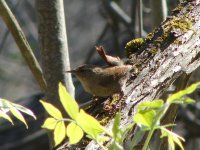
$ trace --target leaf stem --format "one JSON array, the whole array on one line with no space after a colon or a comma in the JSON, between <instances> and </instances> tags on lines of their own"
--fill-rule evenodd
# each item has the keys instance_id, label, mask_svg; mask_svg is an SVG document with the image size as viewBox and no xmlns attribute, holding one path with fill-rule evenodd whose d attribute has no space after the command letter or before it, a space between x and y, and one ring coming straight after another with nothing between
<instances>
[{"instance_id":1,"label":"leaf stem","mask_svg":"<svg viewBox=\"0 0 200 150\"><path fill-rule=\"evenodd\" d=\"M150 140L153 134L155 129L153 129L149 131L147 138L145 141L144 145L142 149L143 150L147 150Z\"/></svg>"},{"instance_id":2,"label":"leaf stem","mask_svg":"<svg viewBox=\"0 0 200 150\"><path fill-rule=\"evenodd\" d=\"M74 120L66 118L62 118L64 119L57 120L60 121L72 122L76 122Z\"/></svg>"},{"instance_id":3,"label":"leaf stem","mask_svg":"<svg viewBox=\"0 0 200 150\"><path fill-rule=\"evenodd\" d=\"M161 119L164 115L168 109L170 105L170 103L165 103L167 104L163 105L163 108L162 106L158 112L157 117L155 119L153 123L152 128L149 132L149 133L145 141L145 143L142 150L147 150L147 148L150 142L150 140L153 134L157 127L158 121L159 123Z\"/></svg>"}]
</instances>

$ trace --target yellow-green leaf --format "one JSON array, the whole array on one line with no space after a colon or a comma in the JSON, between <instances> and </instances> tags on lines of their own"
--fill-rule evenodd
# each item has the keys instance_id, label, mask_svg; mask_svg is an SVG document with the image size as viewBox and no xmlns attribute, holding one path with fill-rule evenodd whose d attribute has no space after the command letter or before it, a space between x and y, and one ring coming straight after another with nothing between
<instances>
[{"instance_id":1,"label":"yellow-green leaf","mask_svg":"<svg viewBox=\"0 0 200 150\"><path fill-rule=\"evenodd\" d=\"M181 100L181 97L186 96L184 95L190 94L195 91L198 86L200 86L200 82L198 82L196 83L191 85L187 88L176 93L171 95L167 100L167 102L171 102L170 103L174 102L178 100Z\"/></svg>"},{"instance_id":2,"label":"yellow-green leaf","mask_svg":"<svg viewBox=\"0 0 200 150\"><path fill-rule=\"evenodd\" d=\"M113 135L114 139L114 140L119 142L120 139L121 141L122 132L120 128L121 114L119 113L118 112L115 116L113 125L112 130Z\"/></svg>"},{"instance_id":3,"label":"yellow-green leaf","mask_svg":"<svg viewBox=\"0 0 200 150\"><path fill-rule=\"evenodd\" d=\"M13 115L18 119L25 124L25 125L28 130L28 126L23 116L20 112L20 111L15 108L15 107L10 104L10 110Z\"/></svg>"},{"instance_id":4,"label":"yellow-green leaf","mask_svg":"<svg viewBox=\"0 0 200 150\"><path fill-rule=\"evenodd\" d=\"M9 109L11 102L5 99L0 98L0 106L2 111L6 113L10 111L10 107Z\"/></svg>"},{"instance_id":5,"label":"yellow-green leaf","mask_svg":"<svg viewBox=\"0 0 200 150\"><path fill-rule=\"evenodd\" d=\"M0 110L0 117L1 117L7 120L12 123L13 126L13 122L9 116L4 112Z\"/></svg>"},{"instance_id":6,"label":"yellow-green leaf","mask_svg":"<svg viewBox=\"0 0 200 150\"><path fill-rule=\"evenodd\" d=\"M184 150L183 146L180 140L184 141L184 139L175 133L163 127L161 127L161 137L163 137L167 136L168 137L168 141L171 148L171 149L175 150L175 144L174 143L178 144L181 149Z\"/></svg>"},{"instance_id":7,"label":"yellow-green leaf","mask_svg":"<svg viewBox=\"0 0 200 150\"><path fill-rule=\"evenodd\" d=\"M196 82L198 83L195 83L189 86L189 87L184 90L186 93L186 94L190 94L194 92L197 88L199 85L200 87L200 82Z\"/></svg>"},{"instance_id":8,"label":"yellow-green leaf","mask_svg":"<svg viewBox=\"0 0 200 150\"><path fill-rule=\"evenodd\" d=\"M45 109L48 113L50 115L56 119L58 119L58 120L63 118L61 112L55 107L53 105L42 100L40 100L40 101L44 107Z\"/></svg>"},{"instance_id":9,"label":"yellow-green leaf","mask_svg":"<svg viewBox=\"0 0 200 150\"><path fill-rule=\"evenodd\" d=\"M142 111L141 111L135 114L133 118L135 122L135 123L143 125L149 128L150 129L152 127L156 113L155 110L151 110L145 111L146 110Z\"/></svg>"},{"instance_id":10,"label":"yellow-green leaf","mask_svg":"<svg viewBox=\"0 0 200 150\"><path fill-rule=\"evenodd\" d=\"M171 150L175 150L175 145L174 141L170 138L168 138L168 142L171 149Z\"/></svg>"},{"instance_id":11,"label":"yellow-green leaf","mask_svg":"<svg viewBox=\"0 0 200 150\"><path fill-rule=\"evenodd\" d=\"M110 140L110 137L101 135L102 136L98 136L97 138L97 142L99 143L102 143ZM117 143L117 142L116 141L116 143Z\"/></svg>"},{"instance_id":12,"label":"yellow-green leaf","mask_svg":"<svg viewBox=\"0 0 200 150\"><path fill-rule=\"evenodd\" d=\"M67 127L67 135L69 138L70 145L71 144L75 144L79 142L82 138L84 134L83 135L83 130L77 125L73 122L71 122Z\"/></svg>"},{"instance_id":13,"label":"yellow-green leaf","mask_svg":"<svg viewBox=\"0 0 200 150\"><path fill-rule=\"evenodd\" d=\"M184 150L183 146L180 140L181 139L177 137L179 136L173 136L173 141L177 144L178 144L181 149Z\"/></svg>"},{"instance_id":14,"label":"yellow-green leaf","mask_svg":"<svg viewBox=\"0 0 200 150\"><path fill-rule=\"evenodd\" d=\"M147 108L152 108L153 109L162 107L164 102L162 101L164 100L159 99L157 100L149 101L140 103L138 106L138 110L141 110Z\"/></svg>"},{"instance_id":15,"label":"yellow-green leaf","mask_svg":"<svg viewBox=\"0 0 200 150\"><path fill-rule=\"evenodd\" d=\"M36 117L33 112L29 109L22 106L21 105L12 103L13 106L20 111L27 114L31 116L35 119L36 119Z\"/></svg>"},{"instance_id":16,"label":"yellow-green leaf","mask_svg":"<svg viewBox=\"0 0 200 150\"><path fill-rule=\"evenodd\" d=\"M195 100L189 97L185 97L183 101L184 101L184 104L194 104L195 102Z\"/></svg>"},{"instance_id":17,"label":"yellow-green leaf","mask_svg":"<svg viewBox=\"0 0 200 150\"><path fill-rule=\"evenodd\" d=\"M79 112L79 107L75 100L70 96L66 89L62 84L63 83L59 83L59 92L60 100L64 108L70 117L75 120L77 116L77 115Z\"/></svg>"},{"instance_id":18,"label":"yellow-green leaf","mask_svg":"<svg viewBox=\"0 0 200 150\"><path fill-rule=\"evenodd\" d=\"M42 128L45 128L51 130L55 129L57 122L58 121L54 118L47 118L44 123L43 122Z\"/></svg>"},{"instance_id":19,"label":"yellow-green leaf","mask_svg":"<svg viewBox=\"0 0 200 150\"><path fill-rule=\"evenodd\" d=\"M66 133L65 129L65 125L63 121L59 121L56 126L54 132L54 138L55 146L56 146L62 142L65 137L65 133Z\"/></svg>"},{"instance_id":20,"label":"yellow-green leaf","mask_svg":"<svg viewBox=\"0 0 200 150\"><path fill-rule=\"evenodd\" d=\"M96 139L99 135L100 134L104 132L105 130L103 126L101 126L99 122L93 117L84 112L85 111L81 109L79 114L78 115L76 120L78 125L85 131L83 132L86 132L91 138Z\"/></svg>"},{"instance_id":21,"label":"yellow-green leaf","mask_svg":"<svg viewBox=\"0 0 200 150\"><path fill-rule=\"evenodd\" d=\"M5 113L11 110L10 109L11 106L14 107L20 111L27 114L31 116L35 119L36 119L36 117L33 112L29 109L22 106L18 104L13 103L5 99L1 99L0 97L0 107L3 107L1 108L2 112L6 112Z\"/></svg>"}]
</instances>

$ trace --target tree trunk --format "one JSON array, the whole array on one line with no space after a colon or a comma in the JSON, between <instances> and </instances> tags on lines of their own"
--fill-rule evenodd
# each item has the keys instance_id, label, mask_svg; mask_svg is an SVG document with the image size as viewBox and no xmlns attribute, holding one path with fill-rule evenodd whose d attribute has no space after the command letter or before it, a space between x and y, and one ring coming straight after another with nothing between
<instances>
[{"instance_id":1,"label":"tree trunk","mask_svg":"<svg viewBox=\"0 0 200 150\"><path fill-rule=\"evenodd\" d=\"M72 79L70 74L66 74L65 71L70 69L69 57L68 50L67 38L66 34L65 21L64 13L63 2L62 0L49 1L43 0L38 0L37 2L39 30L39 38L41 43L42 61L42 67L44 71L44 75L47 83L47 89L46 93L48 100L56 104L57 106L58 100L57 92L58 90L58 84L59 82L63 82L66 86L69 93L73 96L74 96L74 88L72 83Z\"/></svg>"},{"instance_id":2,"label":"tree trunk","mask_svg":"<svg viewBox=\"0 0 200 150\"><path fill-rule=\"evenodd\" d=\"M129 52L137 50L137 52L129 55L131 63L136 66L138 73L132 75L136 78L130 80L131 84L127 86L126 91L125 107L121 111L122 116L121 123L120 127L123 128L132 122L132 117L135 113L138 104L144 101L150 101L159 98L170 85L180 76L185 74L189 74L199 67L200 63L200 3L198 0L194 1L186 2L186 1L181 4L172 12L172 16L167 17L167 18L153 33L149 34L142 44L140 46L136 45L132 45L136 42L130 42L127 47ZM101 148L93 141L85 148L89 150L92 148L96 150ZM111 128L113 120L109 120L111 121L107 124L107 128ZM127 136L131 138L134 133L131 133ZM175 120L171 117L171 121Z\"/></svg>"},{"instance_id":3,"label":"tree trunk","mask_svg":"<svg viewBox=\"0 0 200 150\"><path fill-rule=\"evenodd\" d=\"M58 93L58 83L61 82L65 85L70 95L74 96L74 87L72 81L71 74L66 74L65 71L70 69L69 57L65 23L64 11L63 0L55 0L51 1L43 0L37 0L38 17L39 29L39 39L41 43L42 64L43 72L44 70L44 75L47 85L47 90L45 91L46 97L47 100L56 107L63 112L63 115L66 116L66 113L63 108L59 100Z\"/></svg>"}]
</instances>

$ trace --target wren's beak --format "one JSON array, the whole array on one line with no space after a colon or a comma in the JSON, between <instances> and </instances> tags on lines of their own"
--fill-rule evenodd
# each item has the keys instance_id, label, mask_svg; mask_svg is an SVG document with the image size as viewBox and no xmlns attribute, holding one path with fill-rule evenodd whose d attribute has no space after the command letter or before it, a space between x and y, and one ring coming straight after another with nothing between
<instances>
[{"instance_id":1,"label":"wren's beak","mask_svg":"<svg viewBox=\"0 0 200 150\"><path fill-rule=\"evenodd\" d=\"M75 73L77 71L75 70L69 70L64 72L68 73Z\"/></svg>"}]
</instances>

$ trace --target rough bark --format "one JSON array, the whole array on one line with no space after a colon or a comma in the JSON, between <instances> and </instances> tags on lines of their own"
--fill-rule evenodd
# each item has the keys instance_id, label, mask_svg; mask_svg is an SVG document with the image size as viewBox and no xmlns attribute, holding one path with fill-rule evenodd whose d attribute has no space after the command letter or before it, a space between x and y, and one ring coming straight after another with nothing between
<instances>
[{"instance_id":1,"label":"rough bark","mask_svg":"<svg viewBox=\"0 0 200 150\"><path fill-rule=\"evenodd\" d=\"M41 43L42 65L43 70L44 72L44 76L47 84L47 88L45 92L46 98L49 102L59 109L63 114L66 118L66 113L64 109L59 100L58 93L58 83L61 82L65 85L70 95L74 96L74 87L72 81L71 74L66 74L65 71L70 69L69 57L65 23L64 11L63 0L55 0L51 1L43 0L37 0L38 17L39 29L39 39ZM52 139L51 143L53 143L53 137L50 138Z\"/></svg>"},{"instance_id":2,"label":"rough bark","mask_svg":"<svg viewBox=\"0 0 200 150\"><path fill-rule=\"evenodd\" d=\"M70 68L67 40L66 34L65 21L64 13L63 2L62 0L50 1L42 0L38 0L37 2L39 30L39 37L41 44L42 62L42 66L44 71L44 75L47 83L47 87L46 94L49 101L56 104L58 103L57 90L58 92L58 82L62 81L65 85L66 85L67 89L71 95L74 95L74 90L72 82L71 75L64 72Z\"/></svg>"},{"instance_id":3,"label":"rough bark","mask_svg":"<svg viewBox=\"0 0 200 150\"><path fill-rule=\"evenodd\" d=\"M131 84L127 86L126 92L125 107L121 111L122 116L121 123L121 128L125 127L132 122L132 118L137 108L138 104L144 101L150 101L154 99L158 99L171 84L180 76L184 74L189 74L199 67L200 63L200 3L198 0L194 0L189 2L184 2L177 7L172 13L172 16L168 17L155 31L146 38L144 43L139 46L136 53L129 56L132 57L136 57L136 59L131 59L133 63L139 66L137 75L134 74L135 78L131 80ZM85 149L100 149L96 143L92 141ZM113 120L110 120L107 126L108 129L112 126ZM129 134L128 137L132 137Z\"/></svg>"}]
</instances>

